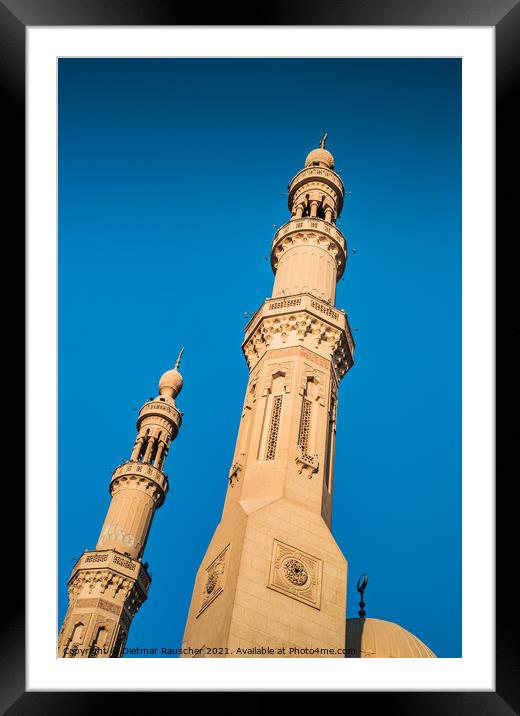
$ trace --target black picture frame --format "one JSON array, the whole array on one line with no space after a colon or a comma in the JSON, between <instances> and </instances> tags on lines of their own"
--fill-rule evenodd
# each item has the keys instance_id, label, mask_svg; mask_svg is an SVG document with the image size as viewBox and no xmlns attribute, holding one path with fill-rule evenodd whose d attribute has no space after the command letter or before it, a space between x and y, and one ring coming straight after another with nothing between
<instances>
[{"instance_id":1,"label":"black picture frame","mask_svg":"<svg viewBox=\"0 0 520 716\"><path fill-rule=\"evenodd\" d=\"M520 120L515 105L515 92L520 74L520 2L516 0L322 0L286 0L277 4L262 3L240 8L218 4L203 8L164 0L0 0L0 81L4 108L3 119L8 123L3 134L12 159L6 164L10 175L4 191L4 206L17 221L16 230L21 246L25 223L25 31L28 26L166 25L236 25L495 26L496 37L496 187L497 233L518 225L512 218L516 203L513 193L517 184L508 179L513 176L516 133ZM515 586L500 590L496 613L496 692L347 692L345 708L351 708L353 699L370 699L368 706L402 714L437 714L508 715L520 712L520 664L516 624L517 594ZM9 714L72 712L85 715L113 706L121 708L122 692L25 692L25 612L23 600L25 577L18 540L18 559L12 559L4 575L11 585L5 591L10 601L4 612L8 617L0 642L0 710ZM516 538L515 502L506 497L506 488L502 483L497 492L497 573L510 572ZM9 510L18 511L18 525L25 519L21 483ZM139 693L131 693L132 703L136 708L142 697ZM205 23L199 23L202 11Z\"/></svg>"}]
</instances>

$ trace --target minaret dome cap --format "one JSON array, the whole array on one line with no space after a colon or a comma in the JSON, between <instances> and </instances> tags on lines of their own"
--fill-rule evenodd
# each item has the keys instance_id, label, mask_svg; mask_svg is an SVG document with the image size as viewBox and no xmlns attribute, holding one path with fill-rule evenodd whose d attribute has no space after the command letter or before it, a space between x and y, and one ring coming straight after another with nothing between
<instances>
[{"instance_id":1,"label":"minaret dome cap","mask_svg":"<svg viewBox=\"0 0 520 716\"><path fill-rule=\"evenodd\" d=\"M159 390L161 395L166 397L175 398L181 392L183 385L183 378L179 371L175 368L167 371L161 376L159 383Z\"/></svg>"},{"instance_id":2,"label":"minaret dome cap","mask_svg":"<svg viewBox=\"0 0 520 716\"><path fill-rule=\"evenodd\" d=\"M321 166L324 166L330 169L334 169L334 157L328 150L323 147L319 147L312 150L307 156L305 162L305 167L309 167L317 164Z\"/></svg>"},{"instance_id":3,"label":"minaret dome cap","mask_svg":"<svg viewBox=\"0 0 520 716\"><path fill-rule=\"evenodd\" d=\"M178 369L185 348L181 348L173 369L169 370L163 374L159 382L159 386L160 394L168 398L175 398L180 392L183 386L183 379Z\"/></svg>"}]
</instances>

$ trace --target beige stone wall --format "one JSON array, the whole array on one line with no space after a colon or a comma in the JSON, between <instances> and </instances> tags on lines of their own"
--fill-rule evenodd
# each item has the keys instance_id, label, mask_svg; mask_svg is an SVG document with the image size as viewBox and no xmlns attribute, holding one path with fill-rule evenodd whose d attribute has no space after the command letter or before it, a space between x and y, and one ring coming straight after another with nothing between
<instances>
[{"instance_id":1,"label":"beige stone wall","mask_svg":"<svg viewBox=\"0 0 520 716\"><path fill-rule=\"evenodd\" d=\"M183 646L188 646L195 650L200 649L218 649L216 656L225 656L228 639L235 598L236 587L240 570L243 541L247 524L247 514L236 504L229 506L226 518L218 526L201 564L196 577L188 619L183 640ZM208 569L221 555L223 558L224 570L219 576L219 581L209 595L207 589L209 577Z\"/></svg>"},{"instance_id":2,"label":"beige stone wall","mask_svg":"<svg viewBox=\"0 0 520 716\"><path fill-rule=\"evenodd\" d=\"M236 648L266 647L285 648L285 657L313 656L309 654L290 653L291 648L317 648L337 651L343 649L345 636L346 588L347 563L320 516L286 499L281 499L249 515L227 647L236 654ZM314 593L304 602L296 589L292 594L286 590L295 588L284 576L276 574L276 548L281 542L284 549L290 548L289 555L303 562L310 574L309 564L316 568ZM341 652L330 656L341 657ZM277 652L271 656L282 656Z\"/></svg>"},{"instance_id":3,"label":"beige stone wall","mask_svg":"<svg viewBox=\"0 0 520 716\"><path fill-rule=\"evenodd\" d=\"M286 499L282 498L257 509L248 515L240 504L228 512L226 522L219 525L197 577L183 644L194 649L205 648L206 657L243 657L237 650L261 647L276 649L285 648L285 653L264 654L268 656L302 657L317 655L310 653L291 653L291 649L330 649L330 658L343 658L342 650L345 645L345 624L347 563L321 516ZM287 558L302 561L308 573L307 581L316 580L309 591L295 586L276 568L278 549L287 550ZM208 575L206 569L224 549L226 554L226 577L220 593L201 612Z\"/></svg>"}]
</instances>

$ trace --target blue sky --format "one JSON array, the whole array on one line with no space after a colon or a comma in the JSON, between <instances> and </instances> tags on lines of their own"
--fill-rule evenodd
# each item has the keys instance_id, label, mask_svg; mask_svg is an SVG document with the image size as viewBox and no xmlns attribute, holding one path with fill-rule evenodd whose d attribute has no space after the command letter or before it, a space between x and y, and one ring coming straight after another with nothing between
<instances>
[{"instance_id":1,"label":"blue sky","mask_svg":"<svg viewBox=\"0 0 520 716\"><path fill-rule=\"evenodd\" d=\"M195 574L221 513L248 372L240 347L247 318L272 291L273 275L267 258L275 227L288 221L286 187L324 131L349 194L340 222L351 252L344 277L338 286L336 305L347 310L356 343L355 365L340 386L332 533L349 561L348 616L357 616L356 582L362 571L370 574L365 599L368 616L395 621L422 638L439 656L461 656L461 63L457 59L139 60L59 60L59 535L59 622L67 607L66 581L76 557L96 543L110 499L108 488L112 469L131 454L139 406L157 392L157 381L184 345L184 388L176 403L186 416L166 463L172 490L154 520L145 555L154 576L149 597L134 620L127 647L180 647Z\"/></svg>"}]
</instances>

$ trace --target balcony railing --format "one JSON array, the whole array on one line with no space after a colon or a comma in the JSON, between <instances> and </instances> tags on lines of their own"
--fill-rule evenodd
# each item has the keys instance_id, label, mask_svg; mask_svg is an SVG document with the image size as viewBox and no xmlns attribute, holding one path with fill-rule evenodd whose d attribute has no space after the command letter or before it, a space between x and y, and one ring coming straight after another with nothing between
<instances>
[{"instance_id":1,"label":"balcony railing","mask_svg":"<svg viewBox=\"0 0 520 716\"><path fill-rule=\"evenodd\" d=\"M323 167L313 166L303 169L294 176L289 186L289 195L304 181L315 179L319 181L324 181L339 190L340 194L344 194L344 186L341 177L333 171Z\"/></svg>"},{"instance_id":2,"label":"balcony railing","mask_svg":"<svg viewBox=\"0 0 520 716\"><path fill-rule=\"evenodd\" d=\"M148 573L145 565L138 560L133 559L125 554L120 553L115 550L112 549L108 550L98 550L90 552L86 552L77 560L73 573L78 569L104 569L109 567L123 573L130 572L132 577L137 578L146 590L152 578Z\"/></svg>"},{"instance_id":3,"label":"balcony railing","mask_svg":"<svg viewBox=\"0 0 520 716\"><path fill-rule=\"evenodd\" d=\"M335 240L346 253L346 241L343 235L335 225L320 219L312 218L302 218L300 219L293 219L278 229L272 241L272 248L280 238L297 231L306 230L314 230L326 234Z\"/></svg>"},{"instance_id":4,"label":"balcony railing","mask_svg":"<svg viewBox=\"0 0 520 716\"><path fill-rule=\"evenodd\" d=\"M344 311L333 307L325 301L321 301L311 294L306 293L284 298L275 298L267 299L264 303L251 319L245 329L245 335L248 336L252 327L259 319L267 316L271 317L279 314L283 314L292 311L310 310L312 312L317 312L338 327L342 328L349 325Z\"/></svg>"}]
</instances>

